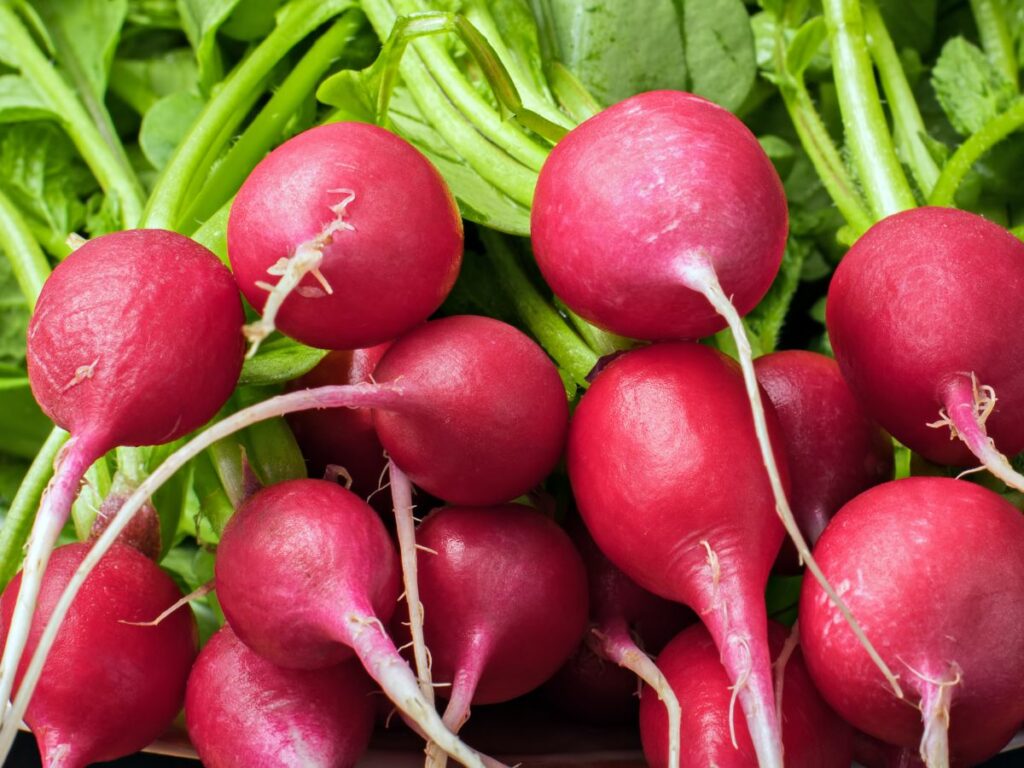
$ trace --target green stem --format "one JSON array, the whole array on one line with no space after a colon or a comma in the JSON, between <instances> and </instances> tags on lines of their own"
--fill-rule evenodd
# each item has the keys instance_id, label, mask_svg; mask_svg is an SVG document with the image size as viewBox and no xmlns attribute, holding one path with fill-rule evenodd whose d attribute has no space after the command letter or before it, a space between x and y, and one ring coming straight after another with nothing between
<instances>
[{"instance_id":1,"label":"green stem","mask_svg":"<svg viewBox=\"0 0 1024 768\"><path fill-rule=\"evenodd\" d=\"M605 331L592 324L571 310L562 302L556 298L555 303L560 312L567 317L572 326L590 349L600 357L620 351L627 350L637 346L637 341Z\"/></svg>"},{"instance_id":2,"label":"green stem","mask_svg":"<svg viewBox=\"0 0 1024 768\"><path fill-rule=\"evenodd\" d=\"M1018 65L1012 35L1001 0L971 0L970 4L983 48L989 60L1013 85L1015 92L1018 87Z\"/></svg>"},{"instance_id":3,"label":"green stem","mask_svg":"<svg viewBox=\"0 0 1024 768\"><path fill-rule=\"evenodd\" d=\"M587 375L592 371L598 360L597 356L564 321L555 309L540 293L528 277L517 259L517 255L509 245L505 237L494 231L481 227L478 231L486 247L486 251L501 285L514 304L518 314L532 334L560 367L570 374L575 382L582 388L588 387Z\"/></svg>"},{"instance_id":4,"label":"green stem","mask_svg":"<svg viewBox=\"0 0 1024 768\"><path fill-rule=\"evenodd\" d=\"M70 434L59 428L54 428L31 464L6 514L0 534L0 589L4 588L19 569L24 555L23 549L33 522L42 494L53 473L53 464L59 451L68 439Z\"/></svg>"},{"instance_id":5,"label":"green stem","mask_svg":"<svg viewBox=\"0 0 1024 768\"><path fill-rule=\"evenodd\" d=\"M560 62L554 61L549 68L549 76L552 89L558 102L577 123L582 122L601 111L601 106L580 81Z\"/></svg>"},{"instance_id":6,"label":"green stem","mask_svg":"<svg viewBox=\"0 0 1024 768\"><path fill-rule=\"evenodd\" d=\"M897 157L879 96L865 38L863 21L860 10L860 3L855 0L823 0L824 15L829 34L834 72L847 141L850 146L859 173L861 185L877 219L916 206L916 201Z\"/></svg>"},{"instance_id":7,"label":"green stem","mask_svg":"<svg viewBox=\"0 0 1024 768\"><path fill-rule=\"evenodd\" d=\"M939 168L923 140L927 130L900 59L887 29L883 18L874 0L864 3L863 10L869 48L879 72L887 101L893 117L898 145L904 149L907 163L925 197L930 194L939 176Z\"/></svg>"},{"instance_id":8,"label":"green stem","mask_svg":"<svg viewBox=\"0 0 1024 768\"><path fill-rule=\"evenodd\" d=\"M286 125L305 100L312 94L320 80L363 26L365 17L355 9L338 18L327 31L319 37L294 68L213 172L183 217L184 222L204 222L233 196L252 169L279 138Z\"/></svg>"},{"instance_id":9,"label":"green stem","mask_svg":"<svg viewBox=\"0 0 1024 768\"><path fill-rule=\"evenodd\" d=\"M957 189L976 161L995 145L1024 125L1024 99L1018 99L1004 112L991 119L961 145L946 163L928 201L930 205L943 206L954 206Z\"/></svg>"},{"instance_id":10,"label":"green stem","mask_svg":"<svg viewBox=\"0 0 1024 768\"><path fill-rule=\"evenodd\" d=\"M175 229L183 219L182 214L188 199L188 191L193 180L203 175L216 153L224 125L242 119L239 109L287 52L322 24L352 6L352 0L294 0L279 15L279 23L246 60L225 82L220 90L208 103L187 136L183 140L169 162L152 193L145 215L146 226Z\"/></svg>"},{"instance_id":11,"label":"green stem","mask_svg":"<svg viewBox=\"0 0 1024 768\"><path fill-rule=\"evenodd\" d=\"M0 27L10 44L9 50L23 74L28 78L64 128L105 192L116 200L121 217L126 226L135 226L140 219L143 207L141 193L133 177L128 175L115 153L111 149L77 96L39 49L10 5L0 1Z\"/></svg>"},{"instance_id":12,"label":"green stem","mask_svg":"<svg viewBox=\"0 0 1024 768\"><path fill-rule=\"evenodd\" d=\"M0 191L0 248L7 254L16 280L25 298L30 311L34 309L36 299L50 273L50 266L26 222L12 202Z\"/></svg>"}]
</instances>

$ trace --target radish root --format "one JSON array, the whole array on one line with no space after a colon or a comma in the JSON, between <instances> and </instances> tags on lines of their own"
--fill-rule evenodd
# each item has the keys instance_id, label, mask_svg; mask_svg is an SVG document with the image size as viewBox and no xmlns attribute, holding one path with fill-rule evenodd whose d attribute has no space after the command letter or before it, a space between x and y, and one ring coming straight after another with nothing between
<instances>
[{"instance_id":1,"label":"radish root","mask_svg":"<svg viewBox=\"0 0 1024 768\"><path fill-rule=\"evenodd\" d=\"M927 425L934 428L949 427L951 440L959 438L982 464L979 469L986 468L1009 487L1024 491L1024 475L1014 470L1006 456L999 451L985 429L986 422L997 404L996 391L989 385L980 385L974 372L958 375L947 385L943 394L943 407L939 410L940 419Z\"/></svg>"},{"instance_id":2,"label":"radish root","mask_svg":"<svg viewBox=\"0 0 1024 768\"><path fill-rule=\"evenodd\" d=\"M777 513L796 548L801 563L805 563L832 603L842 615L873 662L889 683L898 698L904 698L897 678L869 640L845 603L826 578L814 559L793 515L784 491L769 436L764 408L755 373L751 348L742 320L730 299L724 292L712 265L706 255L698 252L684 255L678 262L677 274L685 286L703 295L726 321L734 338L753 417L755 431L775 501Z\"/></svg>"},{"instance_id":3,"label":"radish root","mask_svg":"<svg viewBox=\"0 0 1024 768\"><path fill-rule=\"evenodd\" d=\"M215 584L214 580L210 580L176 602L151 621L141 622L135 622L122 620L118 623L140 627L153 627L158 625L177 610L195 600L200 599L215 590Z\"/></svg>"},{"instance_id":4,"label":"radish root","mask_svg":"<svg viewBox=\"0 0 1024 768\"><path fill-rule=\"evenodd\" d=\"M775 672L776 709L781 730L783 724L782 707L785 669L792 655L799 643L799 622L797 621L793 626L791 631L784 643L782 650L773 665Z\"/></svg>"},{"instance_id":5,"label":"radish root","mask_svg":"<svg viewBox=\"0 0 1024 768\"><path fill-rule=\"evenodd\" d=\"M334 236L341 231L354 231L355 227L345 219L346 208L356 197L355 191L348 189L333 189L330 193L343 195L342 200L329 207L335 218L326 225L323 230L310 240L299 244L290 257L283 257L267 270L268 275L280 277L276 285L260 281L256 286L269 292L259 320L242 328L251 345L246 357L251 358L256 354L261 342L276 329L275 320L283 303L293 291L305 298L317 298L334 293L333 289L320 270L324 249L334 241ZM322 288L305 288L298 286L306 274L312 274Z\"/></svg>"},{"instance_id":6,"label":"radish root","mask_svg":"<svg viewBox=\"0 0 1024 768\"><path fill-rule=\"evenodd\" d=\"M912 670L924 683L920 708L921 708L924 730L920 746L920 756L928 768L948 768L950 759L949 752L948 733L953 690L962 681L962 670L955 662L950 665L949 673L953 675L953 679L939 680L931 679L922 674Z\"/></svg>"}]
</instances>

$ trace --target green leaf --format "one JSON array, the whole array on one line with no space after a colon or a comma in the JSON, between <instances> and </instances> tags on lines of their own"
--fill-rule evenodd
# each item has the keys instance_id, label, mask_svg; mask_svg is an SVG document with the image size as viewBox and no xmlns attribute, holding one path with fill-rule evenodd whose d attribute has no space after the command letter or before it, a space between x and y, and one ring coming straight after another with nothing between
<instances>
[{"instance_id":1,"label":"green leaf","mask_svg":"<svg viewBox=\"0 0 1024 768\"><path fill-rule=\"evenodd\" d=\"M152 58L140 59L115 59L111 73L111 89L142 116L161 98L183 91L198 92L198 71L192 52L185 48L178 48L160 53Z\"/></svg>"},{"instance_id":2,"label":"green leaf","mask_svg":"<svg viewBox=\"0 0 1024 768\"><path fill-rule=\"evenodd\" d=\"M963 136L968 136L978 130L987 122L1006 109L1015 96L1014 86L988 60L984 53L976 46L961 37L955 37L945 44L932 72L931 82L938 100L953 127Z\"/></svg>"},{"instance_id":3,"label":"green leaf","mask_svg":"<svg viewBox=\"0 0 1024 768\"><path fill-rule=\"evenodd\" d=\"M797 77L801 76L814 59L827 44L827 28L823 16L815 16L800 27L788 45L785 64L788 72Z\"/></svg>"},{"instance_id":4,"label":"green leaf","mask_svg":"<svg viewBox=\"0 0 1024 768\"><path fill-rule=\"evenodd\" d=\"M738 110L753 86L756 75L756 65L753 34L750 19L742 0L684 0L684 17L685 54L692 92L705 97L732 111Z\"/></svg>"},{"instance_id":5,"label":"green leaf","mask_svg":"<svg viewBox=\"0 0 1024 768\"><path fill-rule=\"evenodd\" d=\"M209 93L213 87L223 76L223 65L220 51L216 41L216 33L238 4L240 0L177 0L183 28L196 54L201 88L204 93Z\"/></svg>"},{"instance_id":6,"label":"green leaf","mask_svg":"<svg viewBox=\"0 0 1024 768\"><path fill-rule=\"evenodd\" d=\"M145 156L158 171L164 167L201 112L205 103L199 95L186 91L181 91L162 98L149 109L143 118L139 136L139 143Z\"/></svg>"},{"instance_id":7,"label":"green leaf","mask_svg":"<svg viewBox=\"0 0 1024 768\"><path fill-rule=\"evenodd\" d=\"M195 513L199 503L194 488L195 462L190 462L186 467L179 471L157 491L152 500L160 521L161 547L161 554L166 556L174 543L174 539L181 519Z\"/></svg>"},{"instance_id":8,"label":"green leaf","mask_svg":"<svg viewBox=\"0 0 1024 768\"><path fill-rule=\"evenodd\" d=\"M328 352L305 346L287 338L282 337L261 345L258 354L244 363L239 381L240 385L259 385L264 386L281 384L297 378L308 372L319 363Z\"/></svg>"},{"instance_id":9,"label":"green leaf","mask_svg":"<svg viewBox=\"0 0 1024 768\"><path fill-rule=\"evenodd\" d=\"M51 119L53 115L46 103L40 98L36 90L28 80L18 75L0 75L0 123L16 122Z\"/></svg>"},{"instance_id":10,"label":"green leaf","mask_svg":"<svg viewBox=\"0 0 1024 768\"><path fill-rule=\"evenodd\" d=\"M275 25L275 17L282 0L240 0L236 7L219 30L225 35L234 39L244 41L253 41L266 36L272 31Z\"/></svg>"},{"instance_id":11,"label":"green leaf","mask_svg":"<svg viewBox=\"0 0 1024 768\"><path fill-rule=\"evenodd\" d=\"M6 514L28 468L28 462L5 455L0 454L0 516Z\"/></svg>"},{"instance_id":12,"label":"green leaf","mask_svg":"<svg viewBox=\"0 0 1024 768\"><path fill-rule=\"evenodd\" d=\"M613 0L544 0L537 4L542 8L545 26L550 29L557 46L556 55L597 99L606 105L620 101L639 92L658 89L686 89L688 60L685 54L677 3L683 0L648 0L641 13L635 4Z\"/></svg>"},{"instance_id":13,"label":"green leaf","mask_svg":"<svg viewBox=\"0 0 1024 768\"><path fill-rule=\"evenodd\" d=\"M897 49L912 48L923 54L927 54L934 41L939 0L878 0L883 19Z\"/></svg>"},{"instance_id":14,"label":"green leaf","mask_svg":"<svg viewBox=\"0 0 1024 768\"><path fill-rule=\"evenodd\" d=\"M33 458L52 429L52 424L41 412L32 395L27 378L23 374L19 377L0 376L0 452L28 459Z\"/></svg>"},{"instance_id":15,"label":"green leaf","mask_svg":"<svg viewBox=\"0 0 1024 768\"><path fill-rule=\"evenodd\" d=\"M145 28L170 29L179 30L181 26L181 21L175 0L128 0L127 19L133 25Z\"/></svg>"}]
</instances>

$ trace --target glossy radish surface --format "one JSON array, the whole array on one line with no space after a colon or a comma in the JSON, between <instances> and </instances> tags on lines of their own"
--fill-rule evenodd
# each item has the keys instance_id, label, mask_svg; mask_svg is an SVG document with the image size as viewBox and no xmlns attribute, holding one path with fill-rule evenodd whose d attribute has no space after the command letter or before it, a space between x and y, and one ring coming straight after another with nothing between
<instances>
[{"instance_id":1,"label":"glossy radish surface","mask_svg":"<svg viewBox=\"0 0 1024 768\"><path fill-rule=\"evenodd\" d=\"M155 626L135 626L127 622L151 622L182 597L179 588L157 565L132 547L115 545L88 579L73 606L24 718L37 737L44 767L74 768L129 755L146 747L169 727L182 706L188 674L198 649L195 622L188 607L181 607ZM55 549L45 576L27 647L31 653L62 589L90 547L78 542ZM0 602L4 638L8 631L21 578L20 574L7 587ZM16 686L21 684L27 657L18 672Z\"/></svg>"},{"instance_id":2,"label":"glossy radish surface","mask_svg":"<svg viewBox=\"0 0 1024 768\"><path fill-rule=\"evenodd\" d=\"M278 667L247 648L226 625L207 641L189 676L185 708L189 736L206 768L352 768L369 744L374 718L374 702L371 683L355 660L315 671L292 670Z\"/></svg>"},{"instance_id":3,"label":"glossy radish surface","mask_svg":"<svg viewBox=\"0 0 1024 768\"><path fill-rule=\"evenodd\" d=\"M719 648L731 680L740 681L739 698L765 764L781 765L781 750L771 682L763 592L783 536L751 421L742 377L735 363L709 347L686 343L665 343L630 352L614 360L600 373L578 407L571 426L568 453L569 474L582 517L601 550L636 583L660 596L691 606L708 627ZM774 436L779 428L769 407ZM775 451L781 456L781 442L775 439Z\"/></svg>"},{"instance_id":4,"label":"glossy radish surface","mask_svg":"<svg viewBox=\"0 0 1024 768\"><path fill-rule=\"evenodd\" d=\"M1020 681L1024 673L1024 639L1018 630L1024 620L1024 519L1016 508L991 491L964 481L941 478L908 478L872 488L845 505L819 541L815 553L824 571L841 587L865 629L898 672L907 698L901 701L892 695L815 585L805 580L800 603L801 639L808 667L824 698L853 726L889 743L920 749L933 766L952 756L957 765L973 765L998 752L1024 720L1024 700L1020 695ZM949 724L947 749L945 722Z\"/></svg>"},{"instance_id":5,"label":"glossy radish surface","mask_svg":"<svg viewBox=\"0 0 1024 768\"><path fill-rule=\"evenodd\" d=\"M265 328L257 323L256 336L276 328L306 344L327 349L365 348L395 338L429 317L448 295L458 273L462 254L462 223L455 201L437 170L409 142L373 124L336 122L309 129L282 144L261 161L242 185L232 205L227 232L228 251L232 266L246 299L264 315ZM285 280L294 280L296 289L281 296L283 302L266 317L267 302L275 285L284 288Z\"/></svg>"},{"instance_id":6,"label":"glossy radish surface","mask_svg":"<svg viewBox=\"0 0 1024 768\"><path fill-rule=\"evenodd\" d=\"M830 519L842 505L867 488L892 478L894 465L892 444L887 435L870 419L845 382L835 361L823 355L801 350L787 350L760 357L754 362L758 380L773 405L780 423L788 464L792 467L790 499L793 512L809 544L816 542ZM798 558L790 543L785 542L777 567L795 573Z\"/></svg>"},{"instance_id":7,"label":"glossy radish surface","mask_svg":"<svg viewBox=\"0 0 1024 768\"><path fill-rule=\"evenodd\" d=\"M683 766L698 768L713 765L719 768L757 768L758 762L740 710L735 711L735 747L730 723L732 694L729 679L722 665L714 642L704 627L698 625L686 629L668 644L656 660L683 704ZM808 674L799 650L795 650L785 665L782 695L782 734L787 768L849 768L852 761L853 729L828 707L816 690ZM663 709L650 689L645 687L641 699L640 726L646 760L652 768L664 768L667 764L665 729L667 722ZM774 659L782 648L788 630L773 622L768 629Z\"/></svg>"}]
</instances>

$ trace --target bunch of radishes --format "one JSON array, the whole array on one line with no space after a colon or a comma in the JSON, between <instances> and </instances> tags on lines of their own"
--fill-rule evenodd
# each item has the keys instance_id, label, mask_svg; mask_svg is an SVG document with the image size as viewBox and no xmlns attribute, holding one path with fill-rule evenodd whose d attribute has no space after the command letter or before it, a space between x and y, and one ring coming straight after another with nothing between
<instances>
[{"instance_id":1,"label":"bunch of radishes","mask_svg":"<svg viewBox=\"0 0 1024 768\"><path fill-rule=\"evenodd\" d=\"M143 229L96 238L69 256L45 286L28 335L33 392L48 415L72 435L38 515L23 573L4 593L0 699L17 692L0 736L6 749L23 713L51 766L76 766L136 751L168 727L184 699L189 734L207 766L352 765L366 747L373 721L372 680L426 741L429 763L495 764L457 737L473 706L509 700L542 685L575 655L596 654L632 670L646 682L639 717L645 752L652 765L843 766L852 761L853 728L920 755L929 766L976 764L1001 748L1024 720L1024 519L997 494L967 481L924 477L892 482L892 444L876 423L930 459L961 465L973 454L1011 483L1018 477L989 439L1011 454L1024 448L1024 372L1016 354L1024 323L1024 244L973 214L927 207L884 219L857 242L835 276L827 310L837 363L809 352L778 353L753 362L741 317L761 300L778 270L787 235L787 203L775 170L753 135L729 112L693 95L666 91L638 95L584 122L555 147L541 172L532 211L532 242L543 277L572 310L603 329L649 343L600 365L572 415L557 369L532 340L504 322L474 315L430 319L455 282L462 256L462 220L440 174L409 143L374 125L333 122L282 144L256 167L233 202L227 233L232 275L204 247L171 232ZM300 433L329 464L343 463L364 494L387 461L399 543L365 499L331 479L296 480L250 491L220 537L214 587L228 623L196 657L196 632L179 593L155 565L117 539L164 480L210 444L263 418L342 406L367 410L348 418L302 416ZM116 446L166 443L202 427L224 403L240 375L246 336L255 348L275 329L317 348L354 351L329 384L293 390L223 418L173 453L123 504L96 543L52 550L89 463ZM791 569L807 563L797 632L768 622L763 594L772 567ZM532 499L564 455L582 522L571 537ZM740 364L697 340L726 327L735 334ZM411 485L443 501L415 529ZM262 318L245 326L235 282ZM691 607L701 622L670 639L687 622L676 602ZM75 694L88 688L90 716L84 718ZM397 648L410 637L412 667ZM644 652L666 646L654 664Z\"/></svg>"}]
</instances>

